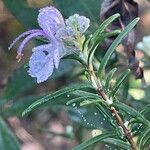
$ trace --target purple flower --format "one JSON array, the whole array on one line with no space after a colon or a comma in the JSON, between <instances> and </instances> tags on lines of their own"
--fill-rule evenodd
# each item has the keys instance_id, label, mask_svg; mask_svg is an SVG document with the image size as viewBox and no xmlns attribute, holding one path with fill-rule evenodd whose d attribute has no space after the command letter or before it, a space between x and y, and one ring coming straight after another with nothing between
<instances>
[{"instance_id":1,"label":"purple flower","mask_svg":"<svg viewBox=\"0 0 150 150\"><path fill-rule=\"evenodd\" d=\"M49 76L53 73L54 68L58 68L60 60L60 59L66 55L76 52L77 54L81 49L82 51L82 44L84 40L84 36L82 34L86 31L89 26L89 21L90 20L83 16L80 16L76 14L72 16L65 20L64 20L62 15L61 14L56 8L52 7L46 7L39 10L38 21L39 27L40 25L41 29L34 29L23 33L15 39L11 45L10 45L9 49L11 49L17 41L26 36L24 40L21 43L17 51L18 54L16 58L20 61L23 55L22 51L26 43L35 37L40 36L40 37L48 39L49 43L44 45L38 46L32 49L33 54L30 58L29 64L29 68L28 72L30 76L38 78L37 79L37 83L43 82L43 81L47 80Z\"/></svg>"}]
</instances>

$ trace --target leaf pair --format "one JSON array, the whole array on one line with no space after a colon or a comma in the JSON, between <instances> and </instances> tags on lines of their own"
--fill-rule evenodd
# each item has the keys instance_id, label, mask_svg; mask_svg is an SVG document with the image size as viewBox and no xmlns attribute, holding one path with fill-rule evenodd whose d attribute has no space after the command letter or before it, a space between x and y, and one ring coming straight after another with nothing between
<instances>
[{"instance_id":1,"label":"leaf pair","mask_svg":"<svg viewBox=\"0 0 150 150\"><path fill-rule=\"evenodd\" d=\"M105 30L114 20L120 16L119 14L116 14L112 16L105 20L98 28L93 35L91 39L91 46L88 56L88 64L92 63L92 59L94 55L95 51L97 47L100 43L101 42L107 37L110 36L120 33L120 30L116 30L111 32L112 33L106 33Z\"/></svg>"},{"instance_id":2,"label":"leaf pair","mask_svg":"<svg viewBox=\"0 0 150 150\"><path fill-rule=\"evenodd\" d=\"M51 94L49 94L36 101L27 108L22 114L23 116L32 111L32 110L37 108L45 104L46 103L50 103L48 104L54 103L58 103L58 102L54 100L58 98L58 97L62 97L64 95L70 94L72 92L83 89L88 88L92 88L92 86L90 84L86 83L84 84L77 84L69 86L63 89L61 89ZM63 100L62 98L61 100Z\"/></svg>"},{"instance_id":3,"label":"leaf pair","mask_svg":"<svg viewBox=\"0 0 150 150\"><path fill-rule=\"evenodd\" d=\"M110 16L116 13L120 13L120 17L113 22L111 24L106 30L110 32L116 29L124 29L127 24L132 20L137 17L138 17L138 3L133 0L114 0L116 1L110 0L104 0L101 7L101 11L100 16L102 20L102 21L106 19ZM129 33L123 41L122 43L124 47L125 50L124 50L128 58L129 68L130 68L137 79L140 78L142 79L143 77L143 69L139 66L139 62L136 57L135 54L134 46L135 44L135 29ZM107 38L107 41L103 44L105 47L109 47L106 45L108 45L113 42L113 40L117 37L115 36L112 38Z\"/></svg>"}]
</instances>

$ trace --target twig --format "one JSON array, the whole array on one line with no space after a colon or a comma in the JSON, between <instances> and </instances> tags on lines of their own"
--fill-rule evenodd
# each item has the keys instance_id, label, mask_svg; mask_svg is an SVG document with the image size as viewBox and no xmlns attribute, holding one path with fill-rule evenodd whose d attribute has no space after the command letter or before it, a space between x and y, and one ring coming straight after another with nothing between
<instances>
[{"instance_id":1,"label":"twig","mask_svg":"<svg viewBox=\"0 0 150 150\"><path fill-rule=\"evenodd\" d=\"M98 93L108 105L112 113L113 114L114 114L115 119L119 127L120 126L123 130L124 134L126 138L130 144L132 148L132 150L137 150L137 148L132 136L130 130L124 125L124 121L123 120L119 114L115 107L111 106L109 102L108 104L109 98L103 89L100 83L99 83L97 78L93 69L93 66L90 66L88 70L88 74L89 72L91 83L92 81L92 84L94 79L94 84L96 89Z\"/></svg>"}]
</instances>

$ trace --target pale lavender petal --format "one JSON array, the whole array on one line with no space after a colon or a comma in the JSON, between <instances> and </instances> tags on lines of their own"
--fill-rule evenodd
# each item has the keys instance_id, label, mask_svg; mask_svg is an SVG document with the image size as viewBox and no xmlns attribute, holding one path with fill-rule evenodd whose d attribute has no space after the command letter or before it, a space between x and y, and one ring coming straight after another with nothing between
<instances>
[{"instance_id":1,"label":"pale lavender petal","mask_svg":"<svg viewBox=\"0 0 150 150\"><path fill-rule=\"evenodd\" d=\"M54 64L56 68L58 68L60 60L59 48L57 47L54 51Z\"/></svg>"},{"instance_id":2,"label":"pale lavender petal","mask_svg":"<svg viewBox=\"0 0 150 150\"><path fill-rule=\"evenodd\" d=\"M25 36L29 34L32 34L36 32L43 31L38 29L32 29L34 30L30 30L23 33L16 38L8 48L9 50L13 47L16 42Z\"/></svg>"},{"instance_id":3,"label":"pale lavender petal","mask_svg":"<svg viewBox=\"0 0 150 150\"><path fill-rule=\"evenodd\" d=\"M89 28L90 24L90 20L84 16L80 16L77 18L77 22L78 24L79 30L82 34Z\"/></svg>"},{"instance_id":4,"label":"pale lavender petal","mask_svg":"<svg viewBox=\"0 0 150 150\"><path fill-rule=\"evenodd\" d=\"M33 37L41 36L45 37L46 36L44 32L42 31L38 32L36 32L32 34L31 34L24 39L20 45L17 51L19 53L17 54L22 54L22 51L26 43L30 41Z\"/></svg>"},{"instance_id":5,"label":"pale lavender petal","mask_svg":"<svg viewBox=\"0 0 150 150\"><path fill-rule=\"evenodd\" d=\"M47 80L49 76L53 73L54 67L56 65L55 63L57 63L57 65L58 65L59 60L57 60L58 62L56 62L55 58L56 57L55 54L56 54L55 51L55 45L49 44L45 44L47 45L44 45L36 47L32 50L33 52L33 53L30 59L29 64L29 68L30 66L28 73L29 71L29 75L33 76L31 77L36 77L37 79L37 83L39 83Z\"/></svg>"},{"instance_id":6,"label":"pale lavender petal","mask_svg":"<svg viewBox=\"0 0 150 150\"><path fill-rule=\"evenodd\" d=\"M64 20L61 14L56 8L52 7L46 7L44 8L43 8L39 10L38 21L39 25L44 31L44 32L48 34L52 32L54 34L55 34L57 30L61 27L65 25L64 22Z\"/></svg>"}]
</instances>

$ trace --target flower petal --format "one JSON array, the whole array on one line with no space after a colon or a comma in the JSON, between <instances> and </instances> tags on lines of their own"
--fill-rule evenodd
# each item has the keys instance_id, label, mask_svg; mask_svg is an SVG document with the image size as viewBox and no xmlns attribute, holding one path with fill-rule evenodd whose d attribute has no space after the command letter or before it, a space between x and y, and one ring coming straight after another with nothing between
<instances>
[{"instance_id":1,"label":"flower petal","mask_svg":"<svg viewBox=\"0 0 150 150\"><path fill-rule=\"evenodd\" d=\"M46 7L44 8L43 8L39 10L38 21L39 25L45 32L46 33L48 34L52 32L54 35L56 32L60 27L64 26L64 20L61 14L56 8L52 7Z\"/></svg>"},{"instance_id":2,"label":"flower petal","mask_svg":"<svg viewBox=\"0 0 150 150\"><path fill-rule=\"evenodd\" d=\"M60 60L59 48L57 47L54 51L54 64L56 68L58 68Z\"/></svg>"},{"instance_id":3,"label":"flower petal","mask_svg":"<svg viewBox=\"0 0 150 150\"><path fill-rule=\"evenodd\" d=\"M55 50L55 46L51 44L46 44L48 45L43 45L33 48L33 53L30 59L29 64L29 71L28 71L30 76L38 78L37 79L37 83L39 83L47 80L49 76L51 76L53 72L54 68L54 66L58 66L59 62L59 58L58 57L56 61Z\"/></svg>"}]
</instances>

